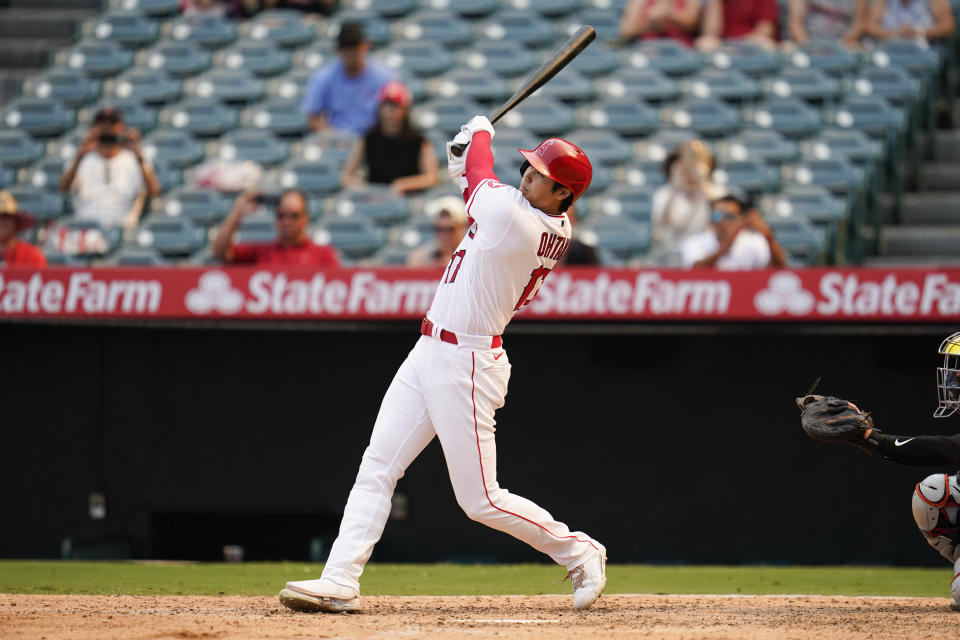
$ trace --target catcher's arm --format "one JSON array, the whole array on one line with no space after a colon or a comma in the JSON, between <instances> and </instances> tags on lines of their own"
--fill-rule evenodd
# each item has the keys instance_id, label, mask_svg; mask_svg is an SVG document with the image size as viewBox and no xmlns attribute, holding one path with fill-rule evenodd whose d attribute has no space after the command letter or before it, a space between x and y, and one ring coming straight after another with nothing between
<instances>
[{"instance_id":1,"label":"catcher's arm","mask_svg":"<svg viewBox=\"0 0 960 640\"><path fill-rule=\"evenodd\" d=\"M900 436L883 433L874 428L865 433L862 441L850 443L873 455L879 455L885 459L909 466L940 466L960 464L960 433L950 436Z\"/></svg>"}]
</instances>

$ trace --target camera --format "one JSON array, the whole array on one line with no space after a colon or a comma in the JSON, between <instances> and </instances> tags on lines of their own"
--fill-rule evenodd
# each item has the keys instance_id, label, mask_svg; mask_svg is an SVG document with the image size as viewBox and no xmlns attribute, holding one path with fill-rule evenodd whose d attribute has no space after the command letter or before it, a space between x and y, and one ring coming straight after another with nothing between
<instances>
[{"instance_id":1,"label":"camera","mask_svg":"<svg viewBox=\"0 0 960 640\"><path fill-rule=\"evenodd\" d=\"M103 145L124 144L127 140L126 136L122 134L117 134L106 132L98 135L98 142Z\"/></svg>"}]
</instances>

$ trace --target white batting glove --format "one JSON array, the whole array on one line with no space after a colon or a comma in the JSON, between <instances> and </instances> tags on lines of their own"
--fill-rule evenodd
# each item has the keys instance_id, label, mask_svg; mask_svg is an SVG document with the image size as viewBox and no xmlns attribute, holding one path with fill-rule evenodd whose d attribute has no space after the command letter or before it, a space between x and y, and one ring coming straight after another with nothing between
<instances>
[{"instance_id":1,"label":"white batting glove","mask_svg":"<svg viewBox=\"0 0 960 640\"><path fill-rule=\"evenodd\" d=\"M465 132L472 139L473 134L479 131L486 131L490 134L492 138L495 134L493 127L489 120L486 116L476 115L461 127L461 133Z\"/></svg>"},{"instance_id":2,"label":"white batting glove","mask_svg":"<svg viewBox=\"0 0 960 640\"><path fill-rule=\"evenodd\" d=\"M447 169L449 177L461 190L467 188L466 179L463 175L465 172L465 166L468 148L472 137L466 131L462 131L454 137L454 139L446 144L446 148L448 165ZM459 156L455 155L451 149L455 146L463 146L463 151Z\"/></svg>"}]
</instances>

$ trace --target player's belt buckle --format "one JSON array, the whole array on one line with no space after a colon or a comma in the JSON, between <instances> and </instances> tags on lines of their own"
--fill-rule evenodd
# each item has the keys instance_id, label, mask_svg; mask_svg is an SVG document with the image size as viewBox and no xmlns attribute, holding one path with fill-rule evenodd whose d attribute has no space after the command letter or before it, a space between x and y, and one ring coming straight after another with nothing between
<instances>
[{"instance_id":1,"label":"player's belt buckle","mask_svg":"<svg viewBox=\"0 0 960 640\"><path fill-rule=\"evenodd\" d=\"M438 334L434 334L435 325L425 317L421 324L420 332L422 335L439 338L442 341L450 344L459 345L460 341L455 333L441 328ZM502 340L501 336L493 336L491 339L490 348L498 348L502 346Z\"/></svg>"}]
</instances>

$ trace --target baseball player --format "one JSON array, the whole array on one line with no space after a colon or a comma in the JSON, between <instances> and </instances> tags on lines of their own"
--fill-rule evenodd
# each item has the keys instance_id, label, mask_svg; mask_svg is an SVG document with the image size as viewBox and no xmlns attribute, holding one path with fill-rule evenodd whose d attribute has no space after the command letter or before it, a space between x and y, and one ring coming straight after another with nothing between
<instances>
[{"instance_id":1,"label":"baseball player","mask_svg":"<svg viewBox=\"0 0 960 640\"><path fill-rule=\"evenodd\" d=\"M836 399L833 410L825 411L832 417L826 418L823 428L841 434L836 440L843 440L869 454L910 466L947 466L960 465L960 433L950 436L899 436L882 432L873 425L869 415L862 412L854 405L841 400ZM950 562L954 563L954 573L951 583L952 602L950 607L960 612L960 481L960 474L939 473L929 476L916 485L912 499L912 510L915 521L929 544ZM937 372L938 406L934 413L935 418L949 417L960 410L960 331L946 338L940 345L939 353L944 356L944 362ZM838 403L846 403L853 411L837 412ZM851 420L850 438L846 439L846 423ZM805 423L804 428L815 437L809 428ZM822 425L813 424L814 430Z\"/></svg>"},{"instance_id":2,"label":"baseball player","mask_svg":"<svg viewBox=\"0 0 960 640\"><path fill-rule=\"evenodd\" d=\"M385 395L343 515L340 529L320 578L288 582L278 597L288 608L304 611L356 611L360 608L359 579L388 518L395 486L402 473L436 435L440 439L457 502L470 518L522 540L566 568L572 583L575 609L590 607L605 588L606 547L584 533L573 531L541 507L500 487L496 478L495 413L504 403L511 366L500 336L513 315L534 299L541 285L570 243L571 225L564 211L590 186L592 166L582 150L562 139L546 139L535 150L519 150L525 160L519 189L500 182L494 174L491 141L495 131L487 118L475 115L447 147L449 176L463 189L469 229L445 268L429 311L420 326L421 337L399 369ZM453 144L467 147L460 157L452 151Z\"/></svg>"}]
</instances>

